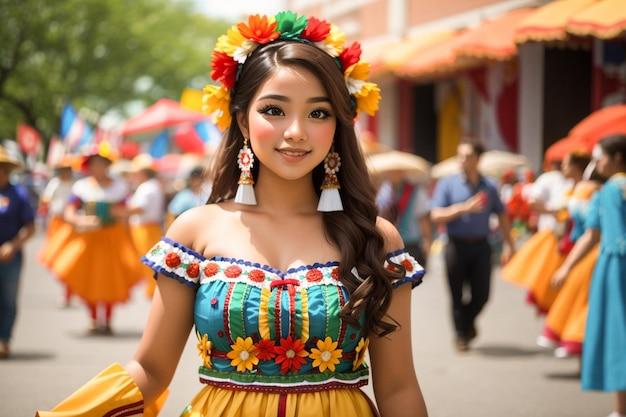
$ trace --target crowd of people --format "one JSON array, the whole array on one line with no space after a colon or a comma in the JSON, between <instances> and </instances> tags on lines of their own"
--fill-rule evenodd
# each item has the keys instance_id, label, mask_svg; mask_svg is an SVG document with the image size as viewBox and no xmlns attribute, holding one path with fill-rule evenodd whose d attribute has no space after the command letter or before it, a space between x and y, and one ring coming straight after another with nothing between
<instances>
[{"instance_id":1,"label":"crowd of people","mask_svg":"<svg viewBox=\"0 0 626 417\"><path fill-rule=\"evenodd\" d=\"M131 362L111 365L50 411L37 411L39 417L68 417L72 415L158 415L190 331L195 330L201 362L200 379L206 386L185 406L182 416L301 416L428 416L412 359L411 293L422 281L434 241L445 241L443 256L449 292L453 346L460 352L468 351L479 333L478 319L490 297L495 240L504 244L498 260L503 279L527 289L527 299L546 320L537 344L554 349L556 357L580 356L582 389L615 392L615 410L610 417L626 417L626 213L626 135L614 135L601 140L592 154L574 150L535 179L533 172L508 171L498 180L481 174L478 163L485 149L480 141L465 139L456 147L460 172L428 184L413 182L401 172L389 171L381 178L370 177L354 124L359 111L375 112L380 98L377 85L367 82L358 44L343 46L339 30L324 20L282 12L273 17L253 15L218 40L212 63L212 77L220 84L204 87L206 113L218 112L217 125L226 130L210 174L211 190L202 187L204 166L191 171L186 189L168 199L151 157L138 155L121 177L110 175L114 157L106 147L94 146L83 156L78 173L70 160L60 160L40 199L39 213L47 218L46 240L37 258L63 285L62 306L76 297L88 306L90 334L110 334L114 306L129 299L131 288L144 281L152 304L144 333ZM11 226L0 230L0 358L8 357L24 243L33 235L35 213L23 188L10 184L9 174L20 165L0 150L0 221ZM374 378L374 402L359 389L368 382L371 367Z\"/></svg>"}]
</instances>

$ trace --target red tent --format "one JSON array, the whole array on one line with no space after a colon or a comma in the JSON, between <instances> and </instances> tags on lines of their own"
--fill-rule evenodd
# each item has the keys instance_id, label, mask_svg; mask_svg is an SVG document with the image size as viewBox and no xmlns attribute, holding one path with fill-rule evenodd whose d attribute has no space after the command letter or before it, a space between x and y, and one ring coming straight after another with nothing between
<instances>
[{"instance_id":1,"label":"red tent","mask_svg":"<svg viewBox=\"0 0 626 417\"><path fill-rule=\"evenodd\" d=\"M571 129L568 136L582 137L589 142L590 149L601 139L606 136L619 133L626 134L626 104L619 104L600 109L593 112L578 123L575 127Z\"/></svg>"},{"instance_id":2,"label":"red tent","mask_svg":"<svg viewBox=\"0 0 626 417\"><path fill-rule=\"evenodd\" d=\"M202 112L189 110L181 107L177 101L166 99L161 99L141 113L129 119L122 128L121 133L124 136L143 134L170 128L180 125L190 123L195 123L207 118Z\"/></svg>"}]
</instances>

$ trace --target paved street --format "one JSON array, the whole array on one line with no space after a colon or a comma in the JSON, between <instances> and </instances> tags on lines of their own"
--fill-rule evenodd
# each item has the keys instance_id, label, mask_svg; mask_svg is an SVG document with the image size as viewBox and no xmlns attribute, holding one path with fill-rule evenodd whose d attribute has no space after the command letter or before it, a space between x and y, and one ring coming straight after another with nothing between
<instances>
[{"instance_id":1,"label":"paved street","mask_svg":"<svg viewBox=\"0 0 626 417\"><path fill-rule=\"evenodd\" d=\"M448 298L439 258L435 256L430 259L429 273L423 285L414 290L414 352L417 371L431 417L603 417L611 412L613 398L611 394L582 392L579 384L577 359L557 359L533 344L543 325L543 319L535 316L532 308L524 304L524 291L501 280L495 270L493 281L492 297L478 324L479 336L470 352L459 355L453 348L451 325L448 312ZM149 307L141 288L137 288L131 301L114 311L114 336L87 336L88 315L86 309L77 302L70 309L60 309L56 306L63 289L52 276L35 262L35 255L43 240L40 232L27 246L26 267L21 284L20 308L12 345L13 355L10 360L0 362L0 417L32 416L37 408L48 409L112 362L124 363L130 359L139 340ZM194 341L191 337L171 387L171 393L162 413L165 417L177 417L186 404L201 387L196 372L199 362Z\"/></svg>"}]
</instances>

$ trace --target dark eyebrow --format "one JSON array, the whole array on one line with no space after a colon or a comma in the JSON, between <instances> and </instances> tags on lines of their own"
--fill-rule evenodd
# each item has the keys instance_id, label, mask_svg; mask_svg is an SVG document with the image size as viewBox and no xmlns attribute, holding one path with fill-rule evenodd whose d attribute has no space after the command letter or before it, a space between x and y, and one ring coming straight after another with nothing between
<instances>
[{"instance_id":1,"label":"dark eyebrow","mask_svg":"<svg viewBox=\"0 0 626 417\"><path fill-rule=\"evenodd\" d=\"M274 94L270 94L259 97L259 100L271 99L279 101L286 102L290 101L288 97L280 95ZM321 97L313 97L307 100L307 102L312 103L316 103L325 102L330 103L330 101L328 97L324 96L319 96Z\"/></svg>"}]
</instances>

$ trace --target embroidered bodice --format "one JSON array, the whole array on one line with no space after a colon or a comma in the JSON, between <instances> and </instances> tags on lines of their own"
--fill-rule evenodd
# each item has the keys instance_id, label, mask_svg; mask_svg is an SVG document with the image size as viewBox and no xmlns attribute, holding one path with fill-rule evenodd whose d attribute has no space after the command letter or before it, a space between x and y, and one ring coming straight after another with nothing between
<instances>
[{"instance_id":1,"label":"embroidered bodice","mask_svg":"<svg viewBox=\"0 0 626 417\"><path fill-rule=\"evenodd\" d=\"M268 266L231 258L217 257L207 259L192 250L164 237L142 260L159 273L177 280L197 289L194 311L199 353L203 362L200 368L200 378L207 383L230 386L246 385L240 389L263 390L269 387L287 387L298 390L319 389L321 383L326 389L345 384L360 385L367 383L368 369L364 362L368 341L357 329L344 323L339 317L339 312L348 299L349 294L338 278L338 262L319 263L292 268L283 272ZM392 262L402 264L406 269L406 277L392 284L396 287L406 282L421 281L424 270L406 251L401 250L388 255Z\"/></svg>"}]
</instances>

